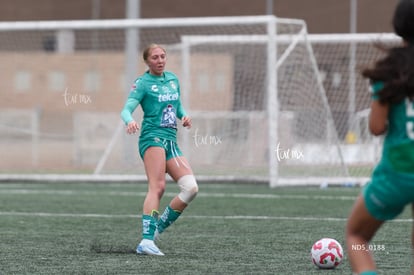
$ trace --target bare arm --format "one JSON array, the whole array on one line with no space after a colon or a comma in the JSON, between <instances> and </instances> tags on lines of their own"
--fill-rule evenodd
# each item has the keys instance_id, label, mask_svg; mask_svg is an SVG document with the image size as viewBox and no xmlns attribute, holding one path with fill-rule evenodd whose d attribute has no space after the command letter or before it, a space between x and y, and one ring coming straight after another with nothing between
<instances>
[{"instance_id":1,"label":"bare arm","mask_svg":"<svg viewBox=\"0 0 414 275\"><path fill-rule=\"evenodd\" d=\"M374 100L371 104L371 110L369 120L369 128L371 133L376 136L380 135L385 133L387 129L388 119L389 105L387 104L381 104L378 100Z\"/></svg>"}]
</instances>

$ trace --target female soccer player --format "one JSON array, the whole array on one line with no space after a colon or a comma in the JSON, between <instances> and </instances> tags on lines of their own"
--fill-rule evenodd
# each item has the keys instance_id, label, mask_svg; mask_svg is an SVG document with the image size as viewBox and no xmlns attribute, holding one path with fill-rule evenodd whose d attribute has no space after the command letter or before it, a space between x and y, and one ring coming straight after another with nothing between
<instances>
[{"instance_id":1,"label":"female soccer player","mask_svg":"<svg viewBox=\"0 0 414 275\"><path fill-rule=\"evenodd\" d=\"M354 273L368 275L377 274L375 263L370 251L373 246L368 244L382 224L387 220L393 219L402 212L406 205L411 204L414 213L414 71L414 0L401 0L396 8L393 19L394 32L403 39L403 45L388 50L386 56L377 62L373 68L364 69L362 75L370 80L372 84L372 95L371 112L369 122L370 131L375 135L386 133L384 141L381 160L374 170L371 181L364 188L361 194L357 199L352 210L346 226L346 240L349 259ZM411 238L414 243L414 229Z\"/></svg>"},{"instance_id":2,"label":"female soccer player","mask_svg":"<svg viewBox=\"0 0 414 275\"><path fill-rule=\"evenodd\" d=\"M121 113L121 117L127 126L126 130L128 134L135 134L140 128L131 115L140 104L144 114L139 137L139 154L143 160L148 182L148 190L143 204L142 227L142 240L135 251L139 254L158 255L164 255L154 243L154 239L176 220L187 206L194 198L198 191L198 186L189 164L177 145L176 139L177 125L177 119L181 119L183 127L191 128L192 120L186 113L180 101L180 89L179 82L175 74L164 70L167 58L165 49L156 44L151 44L143 51L143 59L149 69L135 81L129 96ZM159 219L159 205L166 186L165 172L169 174L178 184L181 192L173 198Z\"/></svg>"}]
</instances>

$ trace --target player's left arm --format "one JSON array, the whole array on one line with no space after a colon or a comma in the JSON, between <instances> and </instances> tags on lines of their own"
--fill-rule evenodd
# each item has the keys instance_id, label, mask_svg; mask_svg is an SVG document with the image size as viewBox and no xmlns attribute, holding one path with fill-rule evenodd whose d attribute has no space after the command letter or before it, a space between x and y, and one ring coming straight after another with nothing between
<instances>
[{"instance_id":1,"label":"player's left arm","mask_svg":"<svg viewBox=\"0 0 414 275\"><path fill-rule=\"evenodd\" d=\"M371 103L371 110L369 120L369 128L371 133L376 136L381 135L385 133L387 129L388 119L389 105L380 103L378 100L373 100Z\"/></svg>"},{"instance_id":2,"label":"player's left arm","mask_svg":"<svg viewBox=\"0 0 414 275\"><path fill-rule=\"evenodd\" d=\"M180 97L178 100L177 111L177 116L182 122L182 124L184 127L191 128L192 124L192 122L191 117L188 116L181 102L181 101ZM177 80L178 92L180 92L180 89L178 81Z\"/></svg>"},{"instance_id":3,"label":"player's left arm","mask_svg":"<svg viewBox=\"0 0 414 275\"><path fill-rule=\"evenodd\" d=\"M380 81L375 82L371 83L370 90L372 100L370 108L369 125L369 129L372 134L376 136L384 134L387 129L388 123L389 103L381 103L379 94L384 87L384 83Z\"/></svg>"},{"instance_id":4,"label":"player's left arm","mask_svg":"<svg viewBox=\"0 0 414 275\"><path fill-rule=\"evenodd\" d=\"M177 108L177 117L182 120L182 124L184 127L191 128L192 124L192 120L191 119L187 114L184 108L181 103L181 101L179 101Z\"/></svg>"},{"instance_id":5,"label":"player's left arm","mask_svg":"<svg viewBox=\"0 0 414 275\"><path fill-rule=\"evenodd\" d=\"M190 117L188 116L184 116L182 119L182 124L183 126L188 128L189 129L190 129L192 125L192 121Z\"/></svg>"}]
</instances>

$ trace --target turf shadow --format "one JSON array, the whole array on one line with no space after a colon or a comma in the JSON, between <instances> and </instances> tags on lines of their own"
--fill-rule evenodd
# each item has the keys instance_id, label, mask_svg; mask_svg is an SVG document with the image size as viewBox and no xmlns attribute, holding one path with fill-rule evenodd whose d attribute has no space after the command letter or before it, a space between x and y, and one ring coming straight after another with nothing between
<instances>
[{"instance_id":1,"label":"turf shadow","mask_svg":"<svg viewBox=\"0 0 414 275\"><path fill-rule=\"evenodd\" d=\"M91 251L96 253L113 254L136 254L136 250L132 248L125 245L120 245L106 244L100 243L94 240L91 244L90 249Z\"/></svg>"}]
</instances>

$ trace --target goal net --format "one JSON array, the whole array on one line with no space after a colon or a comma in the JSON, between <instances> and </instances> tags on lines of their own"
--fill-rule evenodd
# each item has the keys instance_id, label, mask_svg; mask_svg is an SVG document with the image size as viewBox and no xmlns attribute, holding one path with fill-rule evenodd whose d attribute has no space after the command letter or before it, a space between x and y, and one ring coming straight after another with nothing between
<instances>
[{"instance_id":1,"label":"goal net","mask_svg":"<svg viewBox=\"0 0 414 275\"><path fill-rule=\"evenodd\" d=\"M128 136L120 119L120 113L134 78L144 72L146 68L141 58L142 49L151 42L165 46L168 58L167 69L177 74L180 79L182 102L194 121L191 130L178 128L178 142L199 180L268 182L271 186L301 184L342 183L365 180L378 158L379 143L369 135L366 125L367 111L369 100L366 81L362 80L357 72L358 66L372 62L381 54L373 48L373 42L398 43L398 39L390 35L345 36L341 35L311 35L307 33L305 22L301 20L276 18L272 16L253 16L249 17L229 17L36 22L0 22L1 94L0 144L3 157L0 161L1 178L6 179L21 178L54 179L145 180L144 166L137 152L137 136ZM137 109L133 117L141 122L142 112Z\"/></svg>"}]
</instances>

